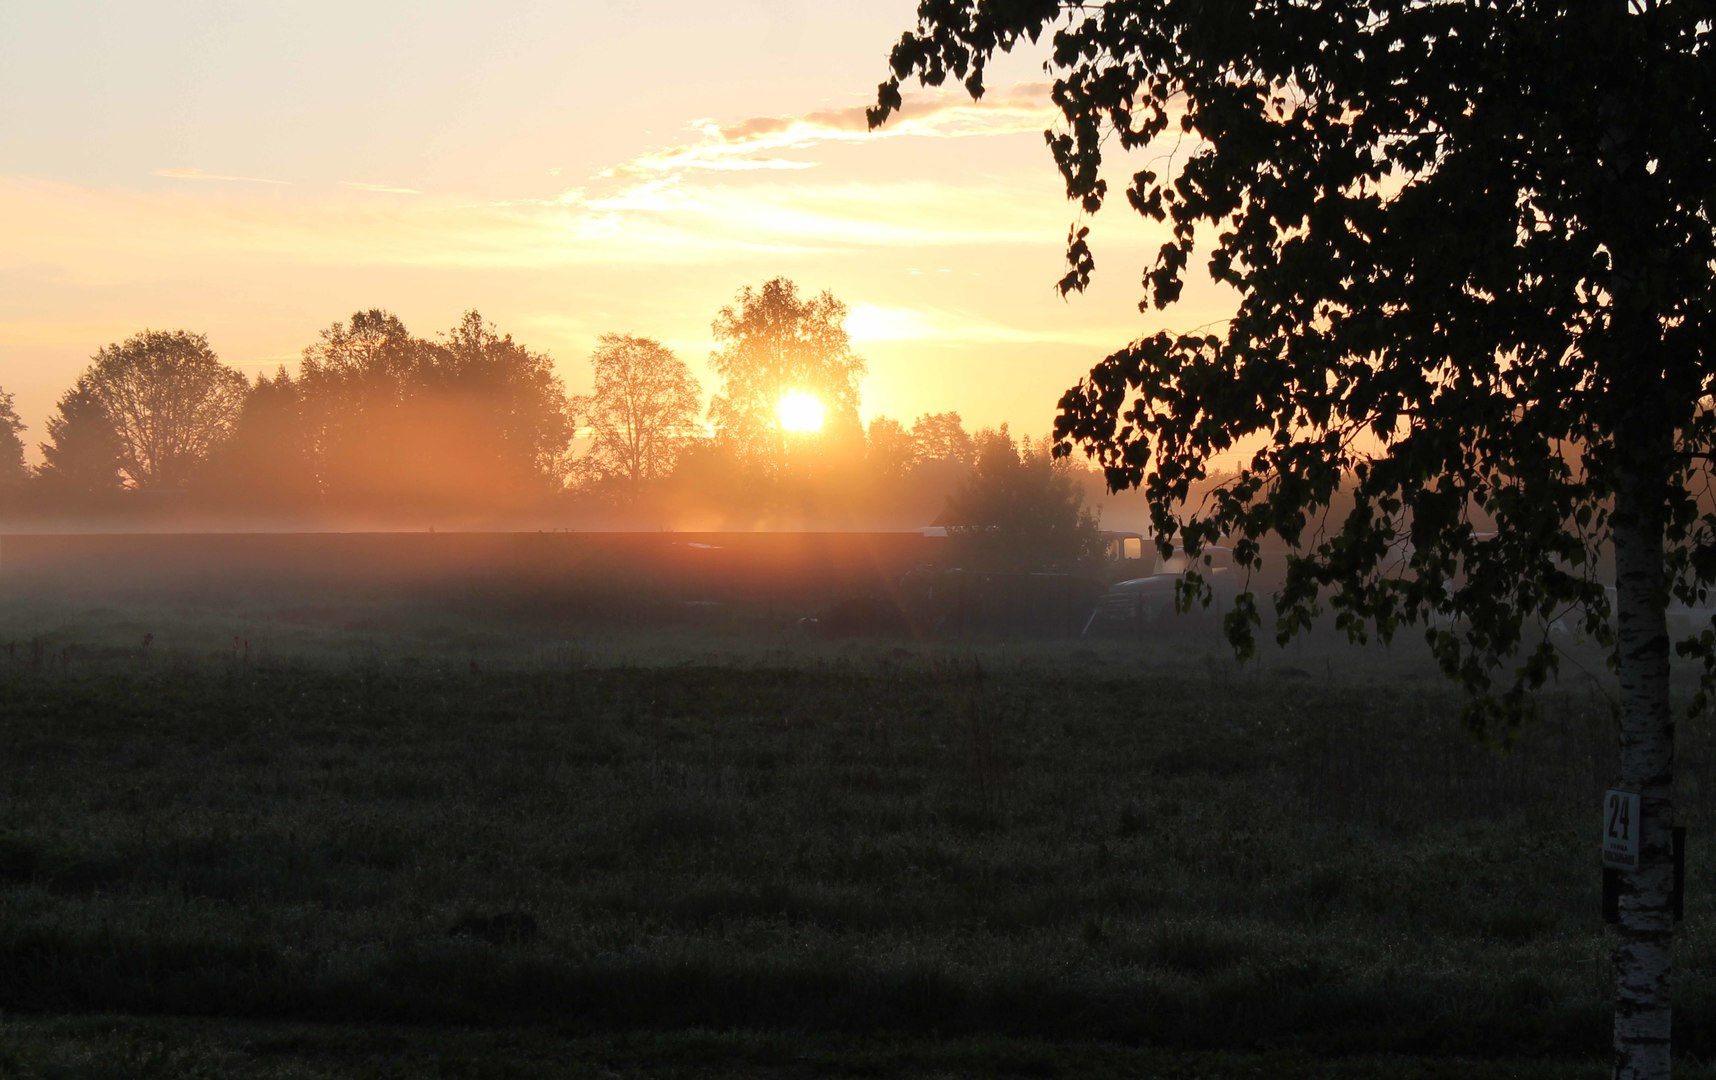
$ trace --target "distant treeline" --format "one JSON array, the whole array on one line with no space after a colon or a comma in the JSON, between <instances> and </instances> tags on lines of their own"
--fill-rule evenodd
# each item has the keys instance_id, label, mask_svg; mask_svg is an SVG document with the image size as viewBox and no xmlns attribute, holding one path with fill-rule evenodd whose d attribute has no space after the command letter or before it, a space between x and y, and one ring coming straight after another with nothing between
<instances>
[{"instance_id":1,"label":"distant treeline","mask_svg":"<svg viewBox=\"0 0 1716 1080\"><path fill-rule=\"evenodd\" d=\"M24 429L9 396L0 388L0 510L13 524L35 520L203 518L259 526L470 527L521 522L688 528L914 526L936 523L993 533L1037 528L1039 540L1074 556L1088 548L1095 529L1077 470L1051 460L1047 441L1017 440L1005 428L968 433L956 411L923 414L910 424L880 416L864 427L858 419L859 383L866 369L844 331L845 306L828 293L806 300L786 278L740 292L712 323L719 348L710 362L723 384L707 401L687 365L657 340L606 334L590 358L595 386L589 395L569 395L550 358L502 333L474 310L434 338L415 337L394 314L372 308L330 325L304 351L300 368L250 380L222 363L202 333L147 330L98 351L47 421L39 468L26 465ZM808 395L825 410L819 431L794 430L777 411L787 394Z\"/></svg>"}]
</instances>

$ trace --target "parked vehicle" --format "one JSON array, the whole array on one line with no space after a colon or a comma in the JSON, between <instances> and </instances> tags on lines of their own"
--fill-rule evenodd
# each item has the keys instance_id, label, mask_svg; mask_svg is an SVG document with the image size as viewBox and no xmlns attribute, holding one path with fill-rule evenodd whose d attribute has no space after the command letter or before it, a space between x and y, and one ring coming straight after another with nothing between
<instances>
[{"instance_id":1,"label":"parked vehicle","mask_svg":"<svg viewBox=\"0 0 1716 1080\"><path fill-rule=\"evenodd\" d=\"M1214 593L1211 608L1193 609L1205 614L1226 612L1238 590L1230 548L1206 544L1194 559L1177 547L1171 555L1157 560L1153 574L1121 580L1109 587L1098 599L1083 629L1083 636L1089 637L1130 633L1147 633L1153 628L1165 628L1166 621L1175 617L1177 589L1187 570L1195 567Z\"/></svg>"},{"instance_id":2,"label":"parked vehicle","mask_svg":"<svg viewBox=\"0 0 1716 1080\"><path fill-rule=\"evenodd\" d=\"M1144 533L1103 531L1101 557L1069 566L1045 562L1027 569L993 570L958 565L946 557L923 563L899 578L896 591L885 602L896 605L905 624L917 635L959 637L1078 637L1096 600L1111 583L1135 576L1154 564L1157 555ZM834 633L842 621L833 609L815 617L819 632ZM945 543L946 529L932 526L922 534L933 541Z\"/></svg>"},{"instance_id":3,"label":"parked vehicle","mask_svg":"<svg viewBox=\"0 0 1716 1080\"><path fill-rule=\"evenodd\" d=\"M922 637L1077 637L1103 589L1152 566L1156 556L1145 533L1104 531L1102 557L1067 567L1046 563L1022 570L986 570L956 564L942 552L900 576L890 591L853 592L802 620L808 631L829 637L907 634ZM932 526L921 534L931 544L947 544L947 530Z\"/></svg>"}]
</instances>

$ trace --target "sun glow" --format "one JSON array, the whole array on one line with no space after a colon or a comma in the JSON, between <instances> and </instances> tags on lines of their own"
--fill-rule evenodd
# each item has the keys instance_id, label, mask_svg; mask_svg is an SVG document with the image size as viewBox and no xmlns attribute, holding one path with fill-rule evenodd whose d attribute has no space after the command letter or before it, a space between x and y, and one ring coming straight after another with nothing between
<instances>
[{"instance_id":1,"label":"sun glow","mask_svg":"<svg viewBox=\"0 0 1716 1080\"><path fill-rule=\"evenodd\" d=\"M782 395L778 403L777 412L780 425L783 431L801 433L816 433L822 429L826 413L825 406L813 394L800 390L789 390Z\"/></svg>"}]
</instances>

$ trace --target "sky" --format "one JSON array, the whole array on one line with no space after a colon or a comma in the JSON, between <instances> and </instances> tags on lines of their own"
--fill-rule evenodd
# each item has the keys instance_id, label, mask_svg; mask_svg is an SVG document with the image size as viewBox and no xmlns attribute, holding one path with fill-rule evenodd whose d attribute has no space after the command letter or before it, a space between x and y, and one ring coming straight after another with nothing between
<instances>
[{"instance_id":1,"label":"sky","mask_svg":"<svg viewBox=\"0 0 1716 1080\"><path fill-rule=\"evenodd\" d=\"M1098 277L1086 295L1057 295L1067 229L1079 220L1042 141L1054 121L1040 52L1010 56L993 71L981 104L951 91L908 91L906 112L873 134L863 126L892 43L915 23L915 0L658 0L654 3L259 0L159 0L148 4L62 0L0 8L0 388L14 394L33 456L55 402L100 348L148 328L200 331L224 361L252 376L295 364L321 329L363 308L389 308L421 337L447 330L470 308L522 343L551 355L572 393L590 389L589 353L604 332L656 337L684 359L712 393L710 321L738 290L784 274L808 293L830 290L849 307L848 331L870 370L861 390L864 419L957 410L972 429L1008 422L1016 433L1047 433L1060 395L1105 354L1150 331L1208 325L1230 307L1213 289L1192 287L1178 309L1141 315L1139 278L1163 235L1117 202L1092 221Z\"/></svg>"}]
</instances>

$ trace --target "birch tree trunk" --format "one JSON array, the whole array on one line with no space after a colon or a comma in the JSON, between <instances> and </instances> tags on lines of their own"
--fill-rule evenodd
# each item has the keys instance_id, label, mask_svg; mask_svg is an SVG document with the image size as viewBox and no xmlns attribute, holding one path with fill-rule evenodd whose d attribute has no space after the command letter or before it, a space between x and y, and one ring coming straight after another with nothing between
<instances>
[{"instance_id":1,"label":"birch tree trunk","mask_svg":"<svg viewBox=\"0 0 1716 1080\"><path fill-rule=\"evenodd\" d=\"M1671 909L1674 721L1669 694L1669 640L1666 623L1667 592L1664 565L1664 500L1660 497L1661 473L1629 463L1620 476L1613 522L1617 579L1618 643L1617 649L1621 702L1619 787L1641 794L1639 869L1623 872L1619 906L1619 939L1615 953L1614 1076L1622 1080L1666 1080L1670 1075L1672 913Z\"/></svg>"}]
</instances>

